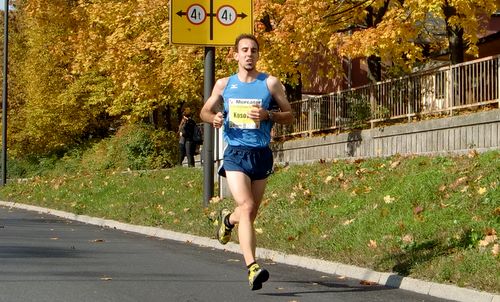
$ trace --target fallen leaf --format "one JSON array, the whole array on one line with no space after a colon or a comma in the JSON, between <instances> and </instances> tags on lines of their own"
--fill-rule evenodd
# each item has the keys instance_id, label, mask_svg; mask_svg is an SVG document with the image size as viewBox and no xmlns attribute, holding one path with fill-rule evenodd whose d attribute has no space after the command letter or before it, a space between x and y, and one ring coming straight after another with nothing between
<instances>
[{"instance_id":1,"label":"fallen leaf","mask_svg":"<svg viewBox=\"0 0 500 302\"><path fill-rule=\"evenodd\" d=\"M400 165L401 162L398 160L399 161L392 162L390 166L391 169L393 169Z\"/></svg>"},{"instance_id":2,"label":"fallen leaf","mask_svg":"<svg viewBox=\"0 0 500 302\"><path fill-rule=\"evenodd\" d=\"M371 238L367 246L373 249L375 249L379 246L377 246L377 242L375 240L371 240Z\"/></svg>"},{"instance_id":3,"label":"fallen leaf","mask_svg":"<svg viewBox=\"0 0 500 302\"><path fill-rule=\"evenodd\" d=\"M471 150L468 152L468 156L469 158L473 158L477 156L478 156L478 152L474 149L475 150Z\"/></svg>"},{"instance_id":4,"label":"fallen leaf","mask_svg":"<svg viewBox=\"0 0 500 302\"><path fill-rule=\"evenodd\" d=\"M111 277L105 276L103 277L101 277L100 280L105 281L110 281L113 279Z\"/></svg>"},{"instance_id":5,"label":"fallen leaf","mask_svg":"<svg viewBox=\"0 0 500 302\"><path fill-rule=\"evenodd\" d=\"M360 283L362 285L370 286L377 285L378 283L373 281L363 280L361 280Z\"/></svg>"},{"instance_id":6,"label":"fallen leaf","mask_svg":"<svg viewBox=\"0 0 500 302\"><path fill-rule=\"evenodd\" d=\"M329 183L333 178L332 176L328 176L324 181L325 184Z\"/></svg>"},{"instance_id":7,"label":"fallen leaf","mask_svg":"<svg viewBox=\"0 0 500 302\"><path fill-rule=\"evenodd\" d=\"M414 215L417 215L424 211L424 208L420 206L418 206L414 208L413 211Z\"/></svg>"},{"instance_id":8,"label":"fallen leaf","mask_svg":"<svg viewBox=\"0 0 500 302\"><path fill-rule=\"evenodd\" d=\"M390 196L391 195L388 195L384 196L384 202L387 204L392 204L390 203L394 202L395 198Z\"/></svg>"},{"instance_id":9,"label":"fallen leaf","mask_svg":"<svg viewBox=\"0 0 500 302\"><path fill-rule=\"evenodd\" d=\"M493 255L496 256L498 256L500 252L500 246L497 242L497 244L494 244L491 250Z\"/></svg>"},{"instance_id":10,"label":"fallen leaf","mask_svg":"<svg viewBox=\"0 0 500 302\"><path fill-rule=\"evenodd\" d=\"M355 221L355 219L350 219L352 220L347 220L343 222L343 225L348 225Z\"/></svg>"},{"instance_id":11,"label":"fallen leaf","mask_svg":"<svg viewBox=\"0 0 500 302\"><path fill-rule=\"evenodd\" d=\"M480 187L478 190L478 194L480 195L484 195L487 191L487 189L483 187Z\"/></svg>"},{"instance_id":12,"label":"fallen leaf","mask_svg":"<svg viewBox=\"0 0 500 302\"><path fill-rule=\"evenodd\" d=\"M106 241L103 239L96 239L89 242L98 243L102 243Z\"/></svg>"},{"instance_id":13,"label":"fallen leaf","mask_svg":"<svg viewBox=\"0 0 500 302\"><path fill-rule=\"evenodd\" d=\"M493 212L494 215L496 216L500 216L500 207L497 207Z\"/></svg>"},{"instance_id":14,"label":"fallen leaf","mask_svg":"<svg viewBox=\"0 0 500 302\"><path fill-rule=\"evenodd\" d=\"M493 228L488 228L485 230L485 234L488 235L495 235L497 234L495 229Z\"/></svg>"},{"instance_id":15,"label":"fallen leaf","mask_svg":"<svg viewBox=\"0 0 500 302\"><path fill-rule=\"evenodd\" d=\"M410 243L413 242L413 237L411 235L407 234L408 235L403 236L402 241L406 243Z\"/></svg>"},{"instance_id":16,"label":"fallen leaf","mask_svg":"<svg viewBox=\"0 0 500 302\"><path fill-rule=\"evenodd\" d=\"M57 237L54 237L50 238L50 240L59 240L59 238Z\"/></svg>"},{"instance_id":17,"label":"fallen leaf","mask_svg":"<svg viewBox=\"0 0 500 302\"><path fill-rule=\"evenodd\" d=\"M263 229L261 228L256 228L255 231L257 234L263 234Z\"/></svg>"},{"instance_id":18,"label":"fallen leaf","mask_svg":"<svg viewBox=\"0 0 500 302\"><path fill-rule=\"evenodd\" d=\"M367 170L366 168L363 168L356 170L355 174L358 176L359 176L366 172Z\"/></svg>"},{"instance_id":19,"label":"fallen leaf","mask_svg":"<svg viewBox=\"0 0 500 302\"><path fill-rule=\"evenodd\" d=\"M209 202L209 203L214 204L219 203L221 200L222 199L218 196L214 196L216 197L212 197Z\"/></svg>"},{"instance_id":20,"label":"fallen leaf","mask_svg":"<svg viewBox=\"0 0 500 302\"><path fill-rule=\"evenodd\" d=\"M489 244L493 243L497 240L497 236L495 235L486 235L484 239L479 241L479 246L484 247L488 246Z\"/></svg>"},{"instance_id":21,"label":"fallen leaf","mask_svg":"<svg viewBox=\"0 0 500 302\"><path fill-rule=\"evenodd\" d=\"M458 178L454 183L450 185L450 189L454 190L455 189L462 184L464 184L466 182L468 178L466 177L460 177L462 178Z\"/></svg>"}]
</instances>

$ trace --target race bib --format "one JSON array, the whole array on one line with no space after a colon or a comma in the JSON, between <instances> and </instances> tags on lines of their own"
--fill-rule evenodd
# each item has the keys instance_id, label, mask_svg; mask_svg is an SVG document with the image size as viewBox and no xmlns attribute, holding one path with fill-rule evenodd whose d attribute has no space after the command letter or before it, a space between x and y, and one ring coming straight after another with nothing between
<instances>
[{"instance_id":1,"label":"race bib","mask_svg":"<svg viewBox=\"0 0 500 302\"><path fill-rule=\"evenodd\" d=\"M248 118L247 113L251 110L254 105L262 106L262 99L237 99L231 98L228 100L229 108L229 128L252 129L257 129L261 126L259 121L255 121L250 118Z\"/></svg>"}]
</instances>

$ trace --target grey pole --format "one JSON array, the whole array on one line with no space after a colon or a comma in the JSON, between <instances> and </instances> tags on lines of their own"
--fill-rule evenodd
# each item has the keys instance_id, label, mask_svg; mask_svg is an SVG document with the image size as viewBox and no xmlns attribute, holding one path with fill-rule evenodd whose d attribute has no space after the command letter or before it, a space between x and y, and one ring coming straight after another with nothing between
<instances>
[{"instance_id":1,"label":"grey pole","mask_svg":"<svg viewBox=\"0 0 500 302\"><path fill-rule=\"evenodd\" d=\"M9 18L8 14L9 8L9 0L4 0L4 49L3 84L3 88L2 111L2 170L1 168L2 176L1 184L3 187L6 183L7 167L6 168L7 162L7 104L8 86L7 82L8 74L8 22Z\"/></svg>"},{"instance_id":2,"label":"grey pole","mask_svg":"<svg viewBox=\"0 0 500 302\"><path fill-rule=\"evenodd\" d=\"M204 181L204 193L203 206L207 207L211 198L214 196L214 130L211 124L207 123L204 123L203 159ZM215 83L215 47L205 47L204 70L204 102L206 102L210 96Z\"/></svg>"}]
</instances>

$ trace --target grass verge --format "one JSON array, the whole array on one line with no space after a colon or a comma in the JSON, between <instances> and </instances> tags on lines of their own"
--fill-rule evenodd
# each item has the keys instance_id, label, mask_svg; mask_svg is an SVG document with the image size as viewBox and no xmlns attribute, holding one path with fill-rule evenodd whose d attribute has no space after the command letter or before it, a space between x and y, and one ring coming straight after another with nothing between
<instances>
[{"instance_id":1,"label":"grass verge","mask_svg":"<svg viewBox=\"0 0 500 302\"><path fill-rule=\"evenodd\" d=\"M480 154L472 152L467 155L428 157L420 156L383 158L351 161L337 161L279 167L269 181L268 187L255 225L259 247L366 267L377 271L396 272L403 276L500 293L500 262L498 233L500 229L500 150ZM29 180L12 182L0 189L0 199L36 205L136 224L152 226L203 236L213 237L212 221L217 210L224 206L232 207L232 201L214 198L206 209L202 205L203 173L201 169L177 167L169 169L143 172L132 171L122 172L118 169L89 169L92 154L73 158L65 158L49 170Z\"/></svg>"}]
</instances>

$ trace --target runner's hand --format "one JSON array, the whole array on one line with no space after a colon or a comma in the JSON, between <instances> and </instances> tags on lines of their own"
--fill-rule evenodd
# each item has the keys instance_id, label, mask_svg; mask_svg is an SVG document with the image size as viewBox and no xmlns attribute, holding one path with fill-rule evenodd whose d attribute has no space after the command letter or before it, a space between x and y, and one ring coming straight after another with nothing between
<instances>
[{"instance_id":1,"label":"runner's hand","mask_svg":"<svg viewBox=\"0 0 500 302\"><path fill-rule=\"evenodd\" d=\"M214 128L221 128L223 123L223 116L222 112L217 112L214 117L212 123Z\"/></svg>"},{"instance_id":2,"label":"runner's hand","mask_svg":"<svg viewBox=\"0 0 500 302\"><path fill-rule=\"evenodd\" d=\"M259 105L253 105L252 108L247 114L248 117L255 121L259 121L264 120L267 118L267 112Z\"/></svg>"}]
</instances>

